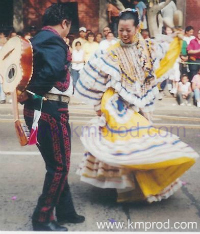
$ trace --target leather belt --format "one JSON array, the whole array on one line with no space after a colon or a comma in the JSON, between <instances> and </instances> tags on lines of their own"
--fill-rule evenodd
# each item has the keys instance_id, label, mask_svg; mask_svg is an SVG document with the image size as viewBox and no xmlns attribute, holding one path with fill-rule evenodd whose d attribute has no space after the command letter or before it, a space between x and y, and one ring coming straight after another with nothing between
<instances>
[{"instance_id":1,"label":"leather belt","mask_svg":"<svg viewBox=\"0 0 200 234\"><path fill-rule=\"evenodd\" d=\"M46 94L43 96L49 100L53 101L57 101L67 103L69 103L70 99L70 97L62 95L54 94L46 93L48 94Z\"/></svg>"}]
</instances>

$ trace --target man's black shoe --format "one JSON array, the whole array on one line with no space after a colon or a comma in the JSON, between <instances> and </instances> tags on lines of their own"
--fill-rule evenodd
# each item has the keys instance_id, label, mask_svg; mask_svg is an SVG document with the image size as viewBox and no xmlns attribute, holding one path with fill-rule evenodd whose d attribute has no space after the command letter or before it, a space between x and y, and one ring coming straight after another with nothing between
<instances>
[{"instance_id":1,"label":"man's black shoe","mask_svg":"<svg viewBox=\"0 0 200 234\"><path fill-rule=\"evenodd\" d=\"M57 220L59 224L70 223L81 223L85 221L85 217L77 214L72 214L74 215L70 215L61 217L57 216Z\"/></svg>"},{"instance_id":2,"label":"man's black shoe","mask_svg":"<svg viewBox=\"0 0 200 234\"><path fill-rule=\"evenodd\" d=\"M32 221L33 229L35 231L56 231L54 232L61 231L67 231L69 230L65 227L59 225L56 221L52 221L48 223L43 223L35 221Z\"/></svg>"}]
</instances>

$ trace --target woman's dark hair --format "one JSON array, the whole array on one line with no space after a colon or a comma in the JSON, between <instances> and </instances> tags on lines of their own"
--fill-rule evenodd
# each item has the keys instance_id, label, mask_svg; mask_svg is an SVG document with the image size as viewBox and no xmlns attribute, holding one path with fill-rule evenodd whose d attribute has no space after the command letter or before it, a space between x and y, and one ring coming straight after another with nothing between
<instances>
[{"instance_id":1,"label":"woman's dark hair","mask_svg":"<svg viewBox=\"0 0 200 234\"><path fill-rule=\"evenodd\" d=\"M163 26L162 29L162 34L166 35L166 32L167 28L170 28L173 34L174 30L168 26Z\"/></svg>"},{"instance_id":2,"label":"woman's dark hair","mask_svg":"<svg viewBox=\"0 0 200 234\"><path fill-rule=\"evenodd\" d=\"M119 21L122 20L128 20L132 19L134 22L134 26L136 26L136 28L139 24L139 16L137 11L124 11L126 12L121 12L119 16Z\"/></svg>"},{"instance_id":3,"label":"woman's dark hair","mask_svg":"<svg viewBox=\"0 0 200 234\"><path fill-rule=\"evenodd\" d=\"M88 40L88 37L91 36L95 37L95 34L93 32L89 32L86 36L86 40Z\"/></svg>"},{"instance_id":4,"label":"woman's dark hair","mask_svg":"<svg viewBox=\"0 0 200 234\"><path fill-rule=\"evenodd\" d=\"M70 11L68 6L66 4L62 3L55 3L57 4L53 4L45 10L45 12L42 18L43 27L44 26L49 26L47 25L54 26L60 24L62 21L66 19L67 21L67 25L69 25L71 23L72 17L71 11Z\"/></svg>"},{"instance_id":5,"label":"woman's dark hair","mask_svg":"<svg viewBox=\"0 0 200 234\"><path fill-rule=\"evenodd\" d=\"M75 43L75 47L76 46L79 44L81 47L81 43L82 42L78 41Z\"/></svg>"},{"instance_id":6,"label":"woman's dark hair","mask_svg":"<svg viewBox=\"0 0 200 234\"><path fill-rule=\"evenodd\" d=\"M190 30L194 30L194 29L192 26L188 26L185 28L185 32L189 32Z\"/></svg>"}]
</instances>

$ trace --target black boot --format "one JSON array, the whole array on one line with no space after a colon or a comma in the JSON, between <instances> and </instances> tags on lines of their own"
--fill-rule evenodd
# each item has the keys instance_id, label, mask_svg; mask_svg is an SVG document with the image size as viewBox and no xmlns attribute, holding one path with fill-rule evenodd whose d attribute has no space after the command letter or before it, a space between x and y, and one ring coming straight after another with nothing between
<instances>
[{"instance_id":1,"label":"black boot","mask_svg":"<svg viewBox=\"0 0 200 234\"><path fill-rule=\"evenodd\" d=\"M81 223L85 221L85 217L77 214L78 213L74 213L70 215L70 214L65 215L65 214L61 216L59 215L57 215L57 221L59 224L70 223Z\"/></svg>"},{"instance_id":2,"label":"black boot","mask_svg":"<svg viewBox=\"0 0 200 234\"><path fill-rule=\"evenodd\" d=\"M55 231L55 232L59 231L64 232L64 231L68 231L69 230L65 227L59 225L56 221L52 221L48 223L43 223L36 221L33 220L32 222L33 230L36 231Z\"/></svg>"},{"instance_id":3,"label":"black boot","mask_svg":"<svg viewBox=\"0 0 200 234\"><path fill-rule=\"evenodd\" d=\"M73 202L71 195L70 190L68 183L66 183L63 191L61 194L58 205L56 207L56 215L58 223L62 224L67 223L81 223L85 221L85 217L77 214L74 207Z\"/></svg>"}]
</instances>

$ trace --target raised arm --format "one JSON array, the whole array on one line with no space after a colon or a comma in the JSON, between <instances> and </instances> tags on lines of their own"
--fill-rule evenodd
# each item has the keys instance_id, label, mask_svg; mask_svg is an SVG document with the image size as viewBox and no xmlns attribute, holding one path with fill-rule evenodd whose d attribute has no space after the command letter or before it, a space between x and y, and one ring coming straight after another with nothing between
<instances>
[{"instance_id":1,"label":"raised arm","mask_svg":"<svg viewBox=\"0 0 200 234\"><path fill-rule=\"evenodd\" d=\"M166 0L166 1L156 6L158 7L157 10L160 11L169 4L172 0Z\"/></svg>"}]
</instances>

